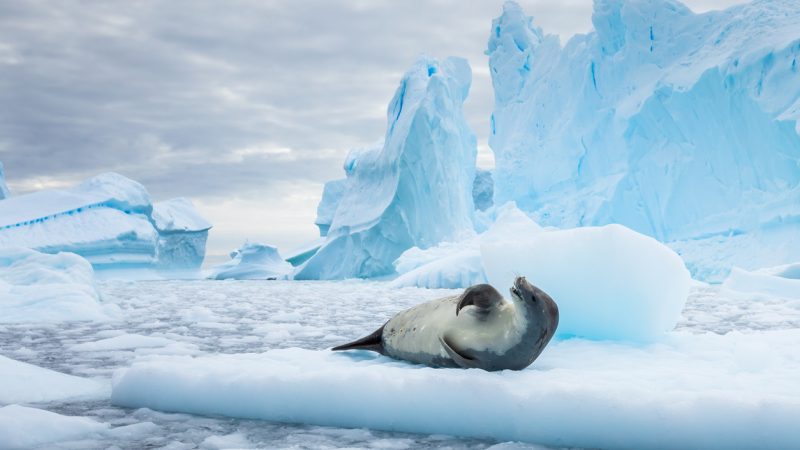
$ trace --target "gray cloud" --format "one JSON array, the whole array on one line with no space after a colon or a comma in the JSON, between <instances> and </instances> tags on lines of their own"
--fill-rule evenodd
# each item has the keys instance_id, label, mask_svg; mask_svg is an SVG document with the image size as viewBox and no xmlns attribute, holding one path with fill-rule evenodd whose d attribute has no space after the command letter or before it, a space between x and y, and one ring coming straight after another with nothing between
<instances>
[{"instance_id":1,"label":"gray cloud","mask_svg":"<svg viewBox=\"0 0 800 450\"><path fill-rule=\"evenodd\" d=\"M102 171L115 170L143 182L157 200L182 194L208 204L216 199L284 196L288 186L303 185L307 191L317 190L323 181L341 176L341 162L348 149L369 144L385 132L385 108L403 72L421 52L438 57L453 55L467 57L474 69L473 90L464 110L484 150L493 100L484 51L492 18L500 14L502 2L445 0L405 2L358 0L346 1L172 1L110 2L90 1L54 1L0 2L0 161L4 162L10 187L18 193L42 186L72 183ZM520 2L545 31L565 36L590 30L590 0L551 1L533 0ZM303 220L313 218L313 201L306 201L303 213L274 211ZM733 0L696 0L701 9L729 5ZM265 224L264 239L269 240L269 225Z\"/></svg>"}]
</instances>

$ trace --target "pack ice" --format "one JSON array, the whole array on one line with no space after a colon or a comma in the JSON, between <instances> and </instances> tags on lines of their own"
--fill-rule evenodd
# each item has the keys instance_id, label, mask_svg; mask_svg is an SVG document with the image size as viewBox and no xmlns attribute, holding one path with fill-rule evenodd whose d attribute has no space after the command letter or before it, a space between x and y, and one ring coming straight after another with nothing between
<instances>
[{"instance_id":1,"label":"pack ice","mask_svg":"<svg viewBox=\"0 0 800 450\"><path fill-rule=\"evenodd\" d=\"M47 190L11 197L0 201L0 247L26 247L48 253L73 252L83 256L97 269L153 268L163 270L190 270L199 268L204 258L207 233L212 226L199 215L189 200L181 198L153 203L146 189L137 182L115 173L105 173L92 178L73 188Z\"/></svg>"},{"instance_id":2,"label":"pack ice","mask_svg":"<svg viewBox=\"0 0 800 450\"><path fill-rule=\"evenodd\" d=\"M670 244L681 253L695 276L719 282L733 264L748 269L791 263L800 259L800 86L800 3L793 0L759 0L725 10L696 14L675 0L595 0L593 18L594 32L575 36L562 46L556 36L545 35L515 2L505 4L502 15L493 21L487 52L495 95L490 144L496 156L495 199L497 205L512 200L541 224L565 227L619 223Z\"/></svg>"},{"instance_id":3,"label":"pack ice","mask_svg":"<svg viewBox=\"0 0 800 450\"><path fill-rule=\"evenodd\" d=\"M440 61L422 56L403 77L388 108L386 134L382 145L351 151L345 162L346 180L327 184L316 222L326 239L318 251L294 272L295 279L332 279L381 276L393 272L392 262L405 250L412 247L426 248L445 240L453 240L473 228L473 211L472 188L475 177L476 141L463 116L462 105L467 96L471 81L471 70L465 60L451 57Z\"/></svg>"}]
</instances>

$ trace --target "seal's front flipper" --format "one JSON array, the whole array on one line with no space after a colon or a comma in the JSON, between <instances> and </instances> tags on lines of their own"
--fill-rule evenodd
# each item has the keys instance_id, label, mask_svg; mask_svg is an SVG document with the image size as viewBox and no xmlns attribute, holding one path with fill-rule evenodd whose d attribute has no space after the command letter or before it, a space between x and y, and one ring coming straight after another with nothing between
<instances>
[{"instance_id":1,"label":"seal's front flipper","mask_svg":"<svg viewBox=\"0 0 800 450\"><path fill-rule=\"evenodd\" d=\"M371 334L355 341L332 348L333 351L356 349L368 350L377 352L385 355L382 338L382 334L385 326L385 324Z\"/></svg>"},{"instance_id":2,"label":"seal's front flipper","mask_svg":"<svg viewBox=\"0 0 800 450\"><path fill-rule=\"evenodd\" d=\"M456 309L456 315L458 315L462 308L472 305L476 308L475 311L483 318L490 313L492 309L503 302L503 298L495 288L488 284L480 284L471 287L465 290L459 299Z\"/></svg>"},{"instance_id":3,"label":"seal's front flipper","mask_svg":"<svg viewBox=\"0 0 800 450\"><path fill-rule=\"evenodd\" d=\"M454 348L447 340L445 337L440 336L439 339L441 344L444 348L448 354L455 363L462 368L480 368L480 361L478 360L463 354L456 350Z\"/></svg>"}]
</instances>

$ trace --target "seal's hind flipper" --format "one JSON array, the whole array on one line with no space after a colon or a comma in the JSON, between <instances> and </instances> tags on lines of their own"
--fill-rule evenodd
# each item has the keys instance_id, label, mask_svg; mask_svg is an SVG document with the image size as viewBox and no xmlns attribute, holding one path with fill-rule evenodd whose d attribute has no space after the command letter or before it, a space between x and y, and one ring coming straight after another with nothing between
<instances>
[{"instance_id":1,"label":"seal's hind flipper","mask_svg":"<svg viewBox=\"0 0 800 450\"><path fill-rule=\"evenodd\" d=\"M337 351L355 349L368 350L377 352L381 354L385 354L382 339L382 335L385 324L371 334L355 341L332 348L333 351Z\"/></svg>"},{"instance_id":2,"label":"seal's hind flipper","mask_svg":"<svg viewBox=\"0 0 800 450\"><path fill-rule=\"evenodd\" d=\"M441 344L444 348L448 354L459 367L464 368L480 368L480 361L478 360L463 354L454 349L454 348L444 337L440 336L439 339Z\"/></svg>"}]
</instances>

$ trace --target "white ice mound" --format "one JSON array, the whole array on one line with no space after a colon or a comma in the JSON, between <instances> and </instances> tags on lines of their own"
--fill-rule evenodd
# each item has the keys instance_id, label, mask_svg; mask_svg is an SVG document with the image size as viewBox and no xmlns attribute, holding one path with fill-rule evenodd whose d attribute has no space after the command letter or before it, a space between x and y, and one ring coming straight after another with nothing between
<instances>
[{"instance_id":1,"label":"white ice mound","mask_svg":"<svg viewBox=\"0 0 800 450\"><path fill-rule=\"evenodd\" d=\"M0 448L9 449L46 448L45 444L51 444L59 443L58 448L80 448L86 445L86 442L76 442L72 445L61 446L67 441L78 441L106 431L110 428L109 424L101 423L86 417L61 415L50 411L16 405L0 406Z\"/></svg>"},{"instance_id":2,"label":"white ice mound","mask_svg":"<svg viewBox=\"0 0 800 450\"><path fill-rule=\"evenodd\" d=\"M191 413L356 428L366 428L532 442L557 447L604 448L776 448L798 448L796 416L800 415L800 364L797 347L800 330L745 334L733 332L726 335L673 333L665 343L641 346L570 339L551 343L531 368L517 372L508 371L491 373L475 369L433 369L404 363L366 352L339 353L296 349L274 350L261 354L158 358L138 362L114 374L111 403L121 406Z\"/></svg>"},{"instance_id":3,"label":"white ice mound","mask_svg":"<svg viewBox=\"0 0 800 450\"><path fill-rule=\"evenodd\" d=\"M524 241L543 229L515 206L512 201L505 205L486 211L493 221L488 230L478 235L455 242L443 242L436 246L424 250L414 247L403 253L394 263L396 271L400 274L392 283L392 287L408 287L412 286L432 289L437 288L465 288L475 284L487 282L480 253L480 245L484 243Z\"/></svg>"},{"instance_id":4,"label":"white ice mound","mask_svg":"<svg viewBox=\"0 0 800 450\"><path fill-rule=\"evenodd\" d=\"M209 278L220 280L225 279L273 280L286 279L293 267L281 257L276 247L257 243L245 243L242 247L230 254L232 260L212 268Z\"/></svg>"},{"instance_id":5,"label":"white ice mound","mask_svg":"<svg viewBox=\"0 0 800 450\"><path fill-rule=\"evenodd\" d=\"M347 179L327 233L327 239L318 252L299 268L295 274L296 279L335 279L384 275L393 272L392 262L404 251L414 246L426 248L447 240L453 240L473 228L472 220L474 208L472 194L475 175L476 141L464 118L462 105L467 96L471 81L471 71L466 61L459 58L448 58L441 62L422 56L404 76L388 108L386 137L383 146L351 152L345 164ZM323 216L330 213L323 208Z\"/></svg>"},{"instance_id":6,"label":"white ice mound","mask_svg":"<svg viewBox=\"0 0 800 450\"><path fill-rule=\"evenodd\" d=\"M750 292L759 293L788 298L800 299L800 263L796 263L787 265L762 269L755 271L748 271L735 267L723 284L724 287L741 292Z\"/></svg>"},{"instance_id":7,"label":"white ice mound","mask_svg":"<svg viewBox=\"0 0 800 450\"><path fill-rule=\"evenodd\" d=\"M4 167L1 161L0 163L0 200L4 199L10 196L9 191L6 184L5 177Z\"/></svg>"},{"instance_id":8,"label":"white ice mound","mask_svg":"<svg viewBox=\"0 0 800 450\"><path fill-rule=\"evenodd\" d=\"M80 321L91 320L109 320L109 314L115 315L112 305L101 305L94 283L94 275L92 267L84 258L72 253L45 254L33 250L21 248L0 248L0 323Z\"/></svg>"},{"instance_id":9,"label":"white ice mound","mask_svg":"<svg viewBox=\"0 0 800 450\"><path fill-rule=\"evenodd\" d=\"M495 202L513 200L540 223L564 228L619 223L665 242L687 241L715 249L706 252L680 246L695 276L719 280L734 263L749 269L797 261L800 253L800 81L800 2L789 0L758 0L724 10L695 14L676 0L596 0L592 20L596 31L574 37L562 47L557 37L543 34L514 2L505 4L502 15L494 21L488 47L495 98L490 144L495 154ZM716 237L754 233L783 235L749 254L725 251L727 242L706 242ZM750 264L753 256L768 260Z\"/></svg>"},{"instance_id":10,"label":"white ice mound","mask_svg":"<svg viewBox=\"0 0 800 450\"><path fill-rule=\"evenodd\" d=\"M11 359L0 355L0 403L4 404L17 403L37 403L80 399L85 400L89 399L94 400L108 397L108 386L96 381L66 374Z\"/></svg>"},{"instance_id":11,"label":"white ice mound","mask_svg":"<svg viewBox=\"0 0 800 450\"><path fill-rule=\"evenodd\" d=\"M676 325L689 293L691 278L680 257L668 247L651 238L619 225L602 226L543 232L533 235L529 239L485 244L481 245L481 254L489 283L499 289L505 289L512 284L515 276L521 275L550 295L558 304L560 315L557 336L564 337L576 336L601 340L650 341L661 338Z\"/></svg>"},{"instance_id":12,"label":"white ice mound","mask_svg":"<svg viewBox=\"0 0 800 450\"><path fill-rule=\"evenodd\" d=\"M149 194L141 184L115 173L105 173L88 180L74 188L46 190L12 197L0 202L0 247L19 246L31 248L48 253L67 251L83 255L96 269L121 268L198 269L204 257L207 232L211 226L197 212L188 200L178 199L152 204Z\"/></svg>"}]
</instances>

